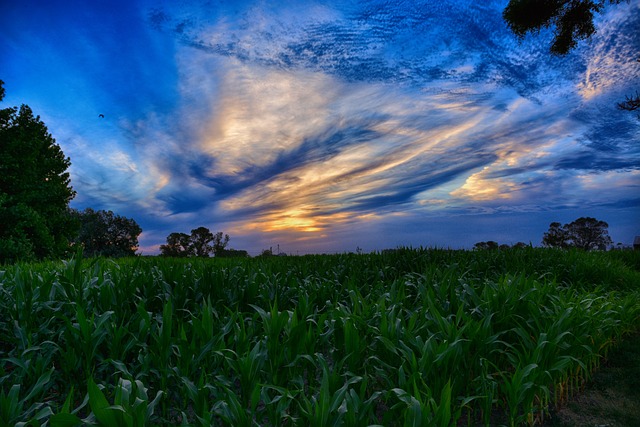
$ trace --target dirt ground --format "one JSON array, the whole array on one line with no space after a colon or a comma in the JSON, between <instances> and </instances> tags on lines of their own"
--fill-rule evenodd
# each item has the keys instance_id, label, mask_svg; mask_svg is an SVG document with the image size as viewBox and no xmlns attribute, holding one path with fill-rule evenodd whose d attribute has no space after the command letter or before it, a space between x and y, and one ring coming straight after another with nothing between
<instances>
[{"instance_id":1,"label":"dirt ground","mask_svg":"<svg viewBox=\"0 0 640 427\"><path fill-rule=\"evenodd\" d=\"M590 427L640 427L640 332L625 338L616 349L610 352L608 359L604 362L588 384L583 392L577 395L565 406L554 412L544 425L548 427L567 427L571 426Z\"/></svg>"}]
</instances>

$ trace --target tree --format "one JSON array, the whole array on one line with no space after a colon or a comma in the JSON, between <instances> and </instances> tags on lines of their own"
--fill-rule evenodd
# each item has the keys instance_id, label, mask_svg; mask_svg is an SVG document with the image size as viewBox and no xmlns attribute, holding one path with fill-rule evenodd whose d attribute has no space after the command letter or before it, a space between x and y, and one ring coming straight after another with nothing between
<instances>
[{"instance_id":1,"label":"tree","mask_svg":"<svg viewBox=\"0 0 640 427\"><path fill-rule=\"evenodd\" d=\"M551 223L549 230L544 235L542 245L549 247L563 248L574 247L585 250L591 250L598 249L603 250L612 244L612 240L608 234L608 223L590 217L582 217L570 223L562 226L557 222Z\"/></svg>"},{"instance_id":2,"label":"tree","mask_svg":"<svg viewBox=\"0 0 640 427\"><path fill-rule=\"evenodd\" d=\"M222 232L217 232L214 237L212 244L213 249L213 253L217 256L223 252L228 244L230 238L228 234L224 234L224 236Z\"/></svg>"},{"instance_id":3,"label":"tree","mask_svg":"<svg viewBox=\"0 0 640 427\"><path fill-rule=\"evenodd\" d=\"M554 27L554 36L550 50L553 55L564 55L577 46L578 41L590 38L596 31L594 23L594 13L600 13L607 3L612 4L619 4L624 0L510 0L503 12L503 18L513 33L521 39L528 33L537 33L543 28ZM625 101L617 104L620 110L634 111L640 108L640 93L636 92L636 96L627 96Z\"/></svg>"},{"instance_id":4,"label":"tree","mask_svg":"<svg viewBox=\"0 0 640 427\"><path fill-rule=\"evenodd\" d=\"M208 228L204 227L199 227L191 231L190 247L192 251L194 256L199 257L208 257L213 251L213 247L212 243L214 240L214 236Z\"/></svg>"},{"instance_id":5,"label":"tree","mask_svg":"<svg viewBox=\"0 0 640 427\"><path fill-rule=\"evenodd\" d=\"M32 111L28 106L0 109L0 262L21 259L56 257L62 256L69 250L69 242L76 230L68 206L75 194L70 184L70 177L67 171L71 163L49 132L45 124ZM4 96L3 83L0 79L0 101Z\"/></svg>"},{"instance_id":6,"label":"tree","mask_svg":"<svg viewBox=\"0 0 640 427\"><path fill-rule=\"evenodd\" d=\"M608 234L608 223L590 217L582 217L564 226L568 234L573 246L585 250L590 250L597 249L604 250L613 243L611 238Z\"/></svg>"},{"instance_id":7,"label":"tree","mask_svg":"<svg viewBox=\"0 0 640 427\"><path fill-rule=\"evenodd\" d=\"M167 238L167 245L160 245L161 256L172 257L186 257L192 255L190 252L190 235L183 233L174 233L176 232L170 234Z\"/></svg>"},{"instance_id":8,"label":"tree","mask_svg":"<svg viewBox=\"0 0 640 427\"><path fill-rule=\"evenodd\" d=\"M259 257L269 257L273 256L273 252L271 248L269 249L263 249Z\"/></svg>"},{"instance_id":9,"label":"tree","mask_svg":"<svg viewBox=\"0 0 640 427\"><path fill-rule=\"evenodd\" d=\"M88 208L83 211L73 211L73 215L77 218L80 224L80 230L74 241L74 243L82 246L85 255L92 257L96 256L115 257L119 257L134 256L138 246L138 236L141 234L142 230L135 220L114 214L114 212L110 211L100 210L96 211L90 208Z\"/></svg>"},{"instance_id":10,"label":"tree","mask_svg":"<svg viewBox=\"0 0 640 427\"><path fill-rule=\"evenodd\" d=\"M212 254L216 256L223 253L229 241L229 235L221 232L214 234L206 227L199 227L190 231L191 235L180 233L172 233L168 236L166 245L160 245L161 255L169 257L187 257L191 256L202 257L208 257Z\"/></svg>"},{"instance_id":11,"label":"tree","mask_svg":"<svg viewBox=\"0 0 640 427\"><path fill-rule=\"evenodd\" d=\"M549 247L560 248L567 248L569 245L569 237L567 232L563 226L558 222L552 222L550 226L548 231L544 233L542 242L543 246Z\"/></svg>"},{"instance_id":12,"label":"tree","mask_svg":"<svg viewBox=\"0 0 640 427\"><path fill-rule=\"evenodd\" d=\"M519 38L523 38L527 33L537 33L543 28L554 27L554 36L550 50L553 54L564 55L577 46L578 41L591 37L597 31L593 22L594 13L600 13L606 4L619 4L623 0L510 0L503 12L503 17L509 27Z\"/></svg>"},{"instance_id":13,"label":"tree","mask_svg":"<svg viewBox=\"0 0 640 427\"><path fill-rule=\"evenodd\" d=\"M477 250L493 250L498 249L500 248L499 244L495 241L482 241L474 244L474 249Z\"/></svg>"}]
</instances>

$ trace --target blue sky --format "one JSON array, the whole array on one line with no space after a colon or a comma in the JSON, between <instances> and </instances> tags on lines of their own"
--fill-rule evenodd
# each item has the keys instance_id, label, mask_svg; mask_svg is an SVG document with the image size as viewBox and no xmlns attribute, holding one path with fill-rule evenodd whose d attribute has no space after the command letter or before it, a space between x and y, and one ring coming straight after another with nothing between
<instances>
[{"instance_id":1,"label":"blue sky","mask_svg":"<svg viewBox=\"0 0 640 427\"><path fill-rule=\"evenodd\" d=\"M478 241L519 242L539 244L551 221L565 223L587 215L608 222L613 241L629 244L640 231L640 121L636 114L617 110L615 104L640 88L640 3L636 1L608 7L597 20L597 34L565 57L553 57L547 52L552 34L547 30L518 42L500 18L507 1L235 1L39 2L27 0L0 5L0 79L5 81L6 96L3 107L27 103L42 119L71 162L72 185L77 192L73 208L108 209L136 220L144 230L140 238L141 253L154 254L172 231L187 232L201 225L231 235L230 247L256 254L269 247L293 254L381 249L400 245L470 248Z\"/></svg>"}]
</instances>

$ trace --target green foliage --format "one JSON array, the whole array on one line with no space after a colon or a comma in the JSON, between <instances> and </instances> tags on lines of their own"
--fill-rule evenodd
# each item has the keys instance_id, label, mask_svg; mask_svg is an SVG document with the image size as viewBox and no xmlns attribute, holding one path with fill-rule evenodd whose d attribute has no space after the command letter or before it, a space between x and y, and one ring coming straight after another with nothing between
<instances>
[{"instance_id":1,"label":"green foliage","mask_svg":"<svg viewBox=\"0 0 640 427\"><path fill-rule=\"evenodd\" d=\"M608 246L612 244L612 240L608 234L608 223L590 217L581 217L574 221L563 226L556 222L551 223L548 231L544 233L542 242L545 247L562 248L575 247L584 250L592 250L596 249L605 250Z\"/></svg>"},{"instance_id":2,"label":"green foliage","mask_svg":"<svg viewBox=\"0 0 640 427\"><path fill-rule=\"evenodd\" d=\"M590 252L526 247L491 251L400 249L377 254L348 254L329 256L186 259L149 258L83 259L78 255L69 261L7 266L0 273L0 413L12 425L31 422L56 426L99 425L333 425L356 426L539 424L556 404L563 404L588 379L619 341L637 329L640 319L639 252Z\"/></svg>"},{"instance_id":3,"label":"green foliage","mask_svg":"<svg viewBox=\"0 0 640 427\"><path fill-rule=\"evenodd\" d=\"M117 215L111 211L95 210L88 208L83 211L72 210L73 217L77 219L80 225L79 231L73 242L82 247L85 255L91 257L99 256L112 257L125 257L134 255L138 247L138 237L142 230L135 220Z\"/></svg>"},{"instance_id":4,"label":"green foliage","mask_svg":"<svg viewBox=\"0 0 640 427\"><path fill-rule=\"evenodd\" d=\"M207 227L199 227L191 231L191 236L184 233L172 233L168 236L166 245L160 245L161 255L167 257L209 257L210 255L231 257L234 256L241 256L240 251L233 252L225 249L229 241L229 236L220 232L213 234Z\"/></svg>"},{"instance_id":5,"label":"green foliage","mask_svg":"<svg viewBox=\"0 0 640 427\"><path fill-rule=\"evenodd\" d=\"M70 185L69 172L70 160L66 157L38 116L34 116L32 111L26 104L18 108L7 108L0 110L0 262L62 256L67 252L69 240L74 232L74 224L68 213L68 204L75 194Z\"/></svg>"}]
</instances>

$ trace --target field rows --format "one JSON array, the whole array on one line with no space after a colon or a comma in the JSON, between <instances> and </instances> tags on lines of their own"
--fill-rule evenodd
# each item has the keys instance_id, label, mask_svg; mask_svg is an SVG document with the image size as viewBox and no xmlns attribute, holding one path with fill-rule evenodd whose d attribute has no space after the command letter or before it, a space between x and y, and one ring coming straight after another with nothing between
<instances>
[{"instance_id":1,"label":"field rows","mask_svg":"<svg viewBox=\"0 0 640 427\"><path fill-rule=\"evenodd\" d=\"M4 425L100 426L186 425L432 426L505 424L520 425L540 423L553 406L569 398L587 379L618 340L636 329L640 318L640 257L638 253L579 253L528 248L506 251L399 250L380 254L266 258L245 260L133 258L117 261L79 258L59 263L8 266L0 269L0 419Z\"/></svg>"}]
</instances>

